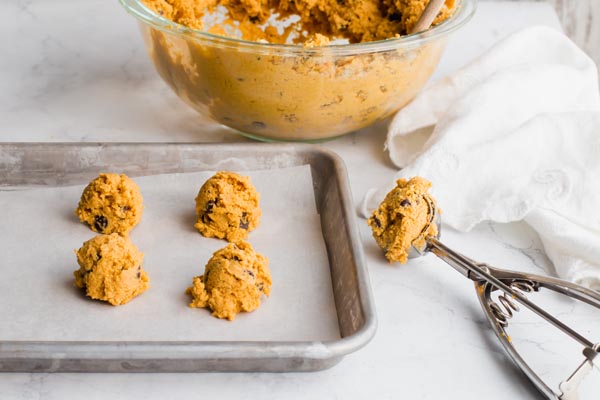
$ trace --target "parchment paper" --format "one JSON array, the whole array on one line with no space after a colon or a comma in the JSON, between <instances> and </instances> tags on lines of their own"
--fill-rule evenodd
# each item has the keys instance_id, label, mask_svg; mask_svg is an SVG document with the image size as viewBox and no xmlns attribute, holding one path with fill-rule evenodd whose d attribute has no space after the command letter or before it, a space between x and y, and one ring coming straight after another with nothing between
<instances>
[{"instance_id":1,"label":"parchment paper","mask_svg":"<svg viewBox=\"0 0 600 400\"><path fill-rule=\"evenodd\" d=\"M95 234L73 214L85 185L71 187L0 191L0 273L0 340L111 340L233 340L332 340L340 337L332 290L328 260L314 198L310 166L283 169L239 172L249 176L261 195L262 218L259 227L250 233L248 240L256 250L269 258L273 284L271 296L255 312L239 314L233 322L213 318L208 310L188 308L190 297L184 293L194 277L203 273L205 264L214 251L226 245L226 241L202 237L195 229L194 199L200 187L214 172L162 175L134 178L141 188L145 207L142 221L130 234L131 239L145 255L143 266L150 276L151 288L128 304L116 307L85 297L83 291L73 286L73 271L78 268L74 251Z\"/></svg>"}]
</instances>

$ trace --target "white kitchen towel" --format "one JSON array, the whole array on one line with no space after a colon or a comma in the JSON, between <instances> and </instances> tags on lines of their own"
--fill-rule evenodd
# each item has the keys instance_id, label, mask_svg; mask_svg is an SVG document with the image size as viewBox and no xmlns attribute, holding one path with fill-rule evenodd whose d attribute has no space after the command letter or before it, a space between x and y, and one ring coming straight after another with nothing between
<instances>
[{"instance_id":1,"label":"white kitchen towel","mask_svg":"<svg viewBox=\"0 0 600 400\"><path fill-rule=\"evenodd\" d=\"M513 34L496 45L480 58L454 74L431 84L394 117L390 125L386 145L392 160L401 169L395 178L421 175L433 183L432 193L443 210L443 220L447 225L466 232L482 221L506 222L524 220L539 234L546 252L560 277L600 290L600 100L597 69L593 61L560 32L544 27L531 27ZM391 180L389 186L368 192L363 203L363 214L368 215L395 184Z\"/></svg>"}]
</instances>

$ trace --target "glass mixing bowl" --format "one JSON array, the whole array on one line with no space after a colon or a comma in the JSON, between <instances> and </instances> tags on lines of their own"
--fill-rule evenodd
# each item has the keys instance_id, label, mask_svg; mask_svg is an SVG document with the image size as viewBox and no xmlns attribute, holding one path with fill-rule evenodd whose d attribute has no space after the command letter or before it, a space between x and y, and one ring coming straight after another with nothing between
<instances>
[{"instance_id":1,"label":"glass mixing bowl","mask_svg":"<svg viewBox=\"0 0 600 400\"><path fill-rule=\"evenodd\" d=\"M440 24L424 32L381 41L313 47L255 42L221 36L185 27L168 20L152 12L139 0L119 0L127 11L137 18L150 57L157 71L178 96L199 112L250 137L261 140L314 142L333 138L367 126L392 114L409 102L425 84L437 66L449 34L465 24L474 13L477 0L457 0L454 15Z\"/></svg>"}]
</instances>

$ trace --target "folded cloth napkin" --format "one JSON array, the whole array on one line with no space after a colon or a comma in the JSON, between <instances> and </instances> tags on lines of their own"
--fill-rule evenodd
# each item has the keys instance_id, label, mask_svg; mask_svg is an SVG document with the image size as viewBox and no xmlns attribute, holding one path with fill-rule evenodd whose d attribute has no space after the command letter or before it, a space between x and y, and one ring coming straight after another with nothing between
<instances>
[{"instance_id":1,"label":"folded cloth napkin","mask_svg":"<svg viewBox=\"0 0 600 400\"><path fill-rule=\"evenodd\" d=\"M483 56L454 74L435 82L424 90L394 117L390 125L386 145L392 160L401 169L395 178L421 175L433 183L432 193L443 210L444 223L466 232L482 221L506 222L524 220L538 233L548 256L554 264L556 275L600 291L600 96L598 86L598 73L594 62L560 32L544 27L531 27L513 34L496 45ZM363 203L363 215L375 208L393 186L392 181L388 187L369 191Z\"/></svg>"}]
</instances>

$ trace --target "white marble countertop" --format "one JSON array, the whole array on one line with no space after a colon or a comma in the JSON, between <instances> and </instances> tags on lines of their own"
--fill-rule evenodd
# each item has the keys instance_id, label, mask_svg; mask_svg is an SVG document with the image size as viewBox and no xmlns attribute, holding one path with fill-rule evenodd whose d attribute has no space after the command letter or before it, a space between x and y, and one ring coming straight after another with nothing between
<instances>
[{"instance_id":1,"label":"white marble countertop","mask_svg":"<svg viewBox=\"0 0 600 400\"><path fill-rule=\"evenodd\" d=\"M257 373L223 374L0 374L0 399L102 399L270 398L411 399L538 399L538 394L508 359L488 326L477 301L472 283L431 255L400 267L387 264L374 244L367 226L361 221L361 229L379 321L378 331L371 343L329 370L313 373L261 374ZM134 20L114 1L95 0L5 0L0 3L0 49L0 141L79 141L224 142L247 141L219 126L199 122L199 117L175 96L152 69ZM538 23L560 28L552 7L541 3L483 2L471 23L453 37L435 76L445 75L473 59L502 37L522 27ZM549 264L535 235L525 226L519 223L502 225L484 224L467 235L445 230L444 242L471 257L514 269L544 273ZM383 123L322 145L339 153L347 164L355 202L360 200L368 188L386 183L395 171L383 150L385 127ZM571 348L552 335L546 325L535 322L527 326L527 336L521 341L532 353L544 376L556 381L574 367L561 354ZM567 302L567 313L577 321L586 321L585 311L571 311Z\"/></svg>"}]
</instances>

